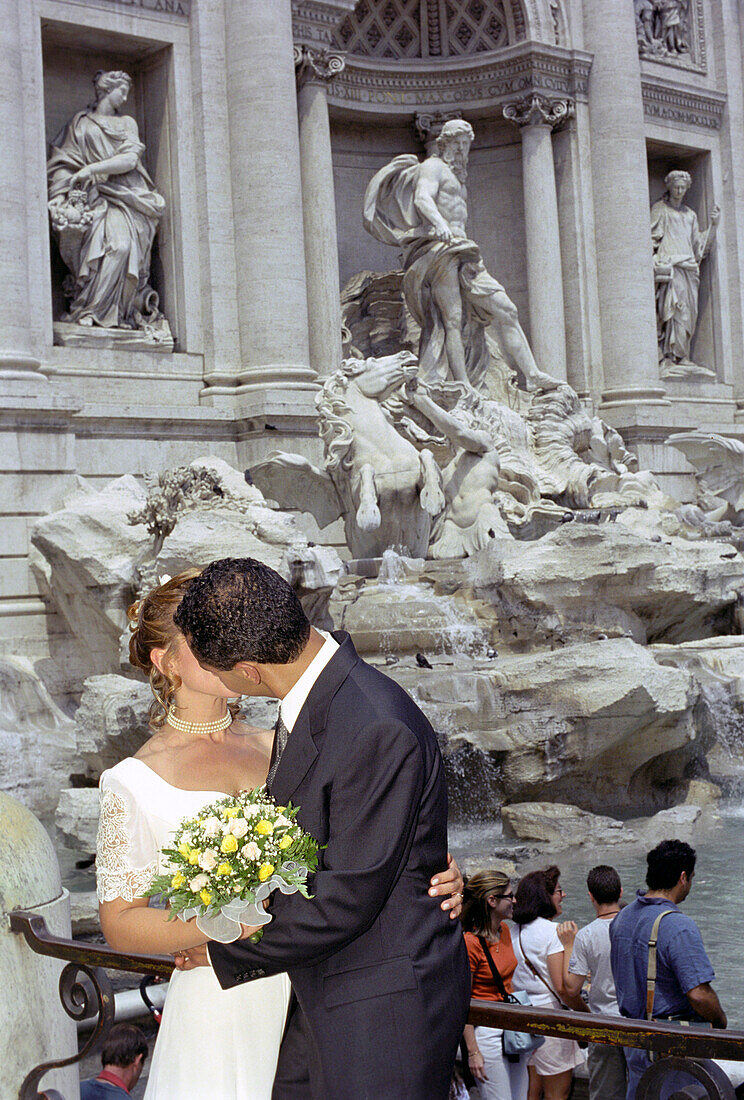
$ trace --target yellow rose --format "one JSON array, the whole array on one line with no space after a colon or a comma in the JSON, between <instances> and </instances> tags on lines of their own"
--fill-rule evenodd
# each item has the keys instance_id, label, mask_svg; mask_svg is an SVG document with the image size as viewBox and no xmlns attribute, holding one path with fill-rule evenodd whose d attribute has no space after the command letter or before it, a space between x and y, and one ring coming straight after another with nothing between
<instances>
[{"instance_id":1,"label":"yellow rose","mask_svg":"<svg viewBox=\"0 0 744 1100\"><path fill-rule=\"evenodd\" d=\"M220 846L222 853L234 853L238 848L238 843L236 837L231 834L227 834L223 839Z\"/></svg>"},{"instance_id":2,"label":"yellow rose","mask_svg":"<svg viewBox=\"0 0 744 1100\"><path fill-rule=\"evenodd\" d=\"M259 880L264 883L273 873L275 869L273 864L267 863L263 863L259 869L258 874Z\"/></svg>"},{"instance_id":3,"label":"yellow rose","mask_svg":"<svg viewBox=\"0 0 744 1100\"><path fill-rule=\"evenodd\" d=\"M188 856L188 863L191 865L197 865L201 854L201 851L198 849L192 849Z\"/></svg>"},{"instance_id":4,"label":"yellow rose","mask_svg":"<svg viewBox=\"0 0 744 1100\"><path fill-rule=\"evenodd\" d=\"M279 842L278 847L282 850L286 850L293 842L294 838L289 834L285 834Z\"/></svg>"},{"instance_id":5,"label":"yellow rose","mask_svg":"<svg viewBox=\"0 0 744 1100\"><path fill-rule=\"evenodd\" d=\"M227 807L223 812L223 816L228 820L237 817L239 813L239 808L235 807Z\"/></svg>"},{"instance_id":6,"label":"yellow rose","mask_svg":"<svg viewBox=\"0 0 744 1100\"><path fill-rule=\"evenodd\" d=\"M171 885L173 889L178 889L184 885L186 881L185 876L181 872L177 872L173 877L171 881Z\"/></svg>"},{"instance_id":7,"label":"yellow rose","mask_svg":"<svg viewBox=\"0 0 744 1100\"><path fill-rule=\"evenodd\" d=\"M180 855L184 858L188 858L191 848L189 844L185 842L181 842L178 846L178 851Z\"/></svg>"},{"instance_id":8,"label":"yellow rose","mask_svg":"<svg viewBox=\"0 0 744 1100\"><path fill-rule=\"evenodd\" d=\"M218 865L216 870L218 875L228 875L231 873L232 869L229 863L225 862Z\"/></svg>"},{"instance_id":9,"label":"yellow rose","mask_svg":"<svg viewBox=\"0 0 744 1100\"><path fill-rule=\"evenodd\" d=\"M266 819L260 819L255 826L255 831L258 835L265 836L271 835L273 833L274 829L272 822Z\"/></svg>"},{"instance_id":10,"label":"yellow rose","mask_svg":"<svg viewBox=\"0 0 744 1100\"><path fill-rule=\"evenodd\" d=\"M276 809L279 814L284 814L286 811L286 807L284 806L278 806Z\"/></svg>"},{"instance_id":11,"label":"yellow rose","mask_svg":"<svg viewBox=\"0 0 744 1100\"><path fill-rule=\"evenodd\" d=\"M199 896L201 900L204 905L209 905L212 899L212 896L208 890L202 889Z\"/></svg>"}]
</instances>

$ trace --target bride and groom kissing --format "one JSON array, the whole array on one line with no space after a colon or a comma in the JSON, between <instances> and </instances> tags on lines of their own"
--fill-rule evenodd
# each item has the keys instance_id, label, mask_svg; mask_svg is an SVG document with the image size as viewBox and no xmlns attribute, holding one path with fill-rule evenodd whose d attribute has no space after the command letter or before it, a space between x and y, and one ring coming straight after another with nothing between
<instances>
[{"instance_id":1,"label":"bride and groom kissing","mask_svg":"<svg viewBox=\"0 0 744 1100\"><path fill-rule=\"evenodd\" d=\"M433 729L413 701L397 684L359 658L347 634L326 634L311 627L292 588L275 572L254 559L227 559L169 580L130 610L132 663L148 672L158 702L152 710L156 733L138 754L102 774L98 863L101 922L106 938L121 950L173 952L177 961L148 1083L147 1100L310 1098L314 1100L445 1100L470 998L469 966L459 924L441 907L431 895L446 894L453 875L438 874L439 884L429 891L430 877L447 863L447 801L443 765ZM264 783L277 803L299 806L298 823L323 846L309 899L275 891L268 906L273 917L256 945L245 936L231 944L207 943L194 925L170 920L143 896L170 830L218 794ZM229 701L240 694L280 699L277 735L242 725Z\"/></svg>"}]
</instances>

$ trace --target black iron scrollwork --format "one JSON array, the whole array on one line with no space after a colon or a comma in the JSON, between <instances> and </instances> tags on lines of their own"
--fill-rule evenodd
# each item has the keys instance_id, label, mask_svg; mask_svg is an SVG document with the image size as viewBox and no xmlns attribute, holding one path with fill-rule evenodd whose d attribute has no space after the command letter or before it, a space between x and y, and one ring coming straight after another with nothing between
<instances>
[{"instance_id":1,"label":"black iron scrollwork","mask_svg":"<svg viewBox=\"0 0 744 1100\"><path fill-rule=\"evenodd\" d=\"M104 969L77 962L67 963L61 973L59 984L60 1000L67 1014L77 1022L98 1015L93 1031L78 1054L65 1059L42 1063L28 1073L21 1086L18 1100L42 1100L38 1087L41 1078L50 1070L63 1068L80 1062L107 1033L113 1024L115 1008L111 983ZM92 985L92 990L78 978L83 973Z\"/></svg>"},{"instance_id":2,"label":"black iron scrollwork","mask_svg":"<svg viewBox=\"0 0 744 1100\"><path fill-rule=\"evenodd\" d=\"M636 1100L658 1100L664 1094L668 1095L671 1075L679 1075L673 1096L682 1100L685 1096L698 1100L735 1100L735 1091L727 1075L715 1062L705 1059L695 1060L679 1057L667 1057L652 1063L643 1075L636 1089ZM664 1093L664 1085L668 1087Z\"/></svg>"}]
</instances>

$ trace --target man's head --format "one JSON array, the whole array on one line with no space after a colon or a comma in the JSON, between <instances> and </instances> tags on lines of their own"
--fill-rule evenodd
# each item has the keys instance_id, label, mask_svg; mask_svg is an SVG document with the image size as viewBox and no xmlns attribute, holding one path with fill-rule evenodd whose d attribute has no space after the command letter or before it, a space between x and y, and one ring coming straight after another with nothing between
<instances>
[{"instance_id":1,"label":"man's head","mask_svg":"<svg viewBox=\"0 0 744 1100\"><path fill-rule=\"evenodd\" d=\"M122 1079L130 1092L140 1076L149 1051L147 1040L141 1029L133 1025L121 1023L113 1026L102 1047L101 1056L102 1068L112 1068Z\"/></svg>"},{"instance_id":2,"label":"man's head","mask_svg":"<svg viewBox=\"0 0 744 1100\"><path fill-rule=\"evenodd\" d=\"M617 871L609 865L598 865L590 870L587 877L587 886L590 896L596 907L614 905L618 903L622 894L622 885Z\"/></svg>"},{"instance_id":3,"label":"man's head","mask_svg":"<svg viewBox=\"0 0 744 1100\"><path fill-rule=\"evenodd\" d=\"M647 854L647 871L646 880L649 890L676 894L675 901L682 901L689 894L696 861L696 852L688 843L675 839L663 841Z\"/></svg>"},{"instance_id":4,"label":"man's head","mask_svg":"<svg viewBox=\"0 0 744 1100\"><path fill-rule=\"evenodd\" d=\"M290 586L277 572L255 559L224 559L214 562L192 581L174 616L174 621L201 664L219 673L221 680L237 694L270 694L261 688L261 675L256 675L255 666L289 665L299 658L310 638L310 626L299 600Z\"/></svg>"},{"instance_id":5,"label":"man's head","mask_svg":"<svg viewBox=\"0 0 744 1100\"><path fill-rule=\"evenodd\" d=\"M467 175L467 163L470 146L474 138L474 132L470 124L464 119L453 119L445 122L436 140L437 152L438 156L447 163L459 180L464 182Z\"/></svg>"}]
</instances>

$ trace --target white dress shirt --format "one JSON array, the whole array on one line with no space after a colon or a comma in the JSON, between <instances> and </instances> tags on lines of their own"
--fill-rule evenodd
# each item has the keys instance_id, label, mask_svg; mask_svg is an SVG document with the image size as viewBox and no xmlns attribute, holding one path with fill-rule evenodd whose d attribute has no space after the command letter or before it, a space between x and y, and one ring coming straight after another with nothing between
<instances>
[{"instance_id":1,"label":"white dress shirt","mask_svg":"<svg viewBox=\"0 0 744 1100\"><path fill-rule=\"evenodd\" d=\"M321 630L317 630L324 640L323 645L310 664L290 690L280 702L280 715L287 729L291 733L298 716L315 683L330 660L340 646L330 634Z\"/></svg>"}]
</instances>

